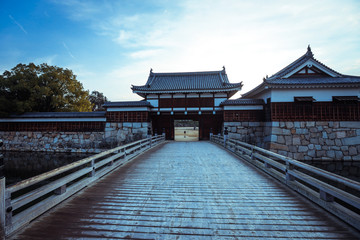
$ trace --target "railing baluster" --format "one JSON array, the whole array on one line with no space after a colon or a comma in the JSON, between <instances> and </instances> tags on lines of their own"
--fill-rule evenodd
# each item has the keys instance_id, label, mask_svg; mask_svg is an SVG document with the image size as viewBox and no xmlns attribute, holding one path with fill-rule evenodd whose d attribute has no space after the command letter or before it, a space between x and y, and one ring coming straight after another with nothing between
<instances>
[{"instance_id":1,"label":"railing baluster","mask_svg":"<svg viewBox=\"0 0 360 240\"><path fill-rule=\"evenodd\" d=\"M56 195L60 195L65 193L66 191L66 184L54 190L54 192Z\"/></svg>"},{"instance_id":2,"label":"railing baluster","mask_svg":"<svg viewBox=\"0 0 360 240\"><path fill-rule=\"evenodd\" d=\"M319 194L320 192L320 198L325 201L328 202L333 202L334 200L334 196L328 193L321 189L320 188Z\"/></svg>"}]
</instances>

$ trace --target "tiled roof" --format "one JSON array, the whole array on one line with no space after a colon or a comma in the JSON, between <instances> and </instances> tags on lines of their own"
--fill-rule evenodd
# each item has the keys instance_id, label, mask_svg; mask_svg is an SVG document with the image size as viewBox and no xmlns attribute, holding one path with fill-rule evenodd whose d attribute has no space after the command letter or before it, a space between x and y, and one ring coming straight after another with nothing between
<instances>
[{"instance_id":1,"label":"tiled roof","mask_svg":"<svg viewBox=\"0 0 360 240\"><path fill-rule=\"evenodd\" d=\"M310 59L317 63L321 66L328 70L328 71L333 73L336 75L341 76L341 74L328 67L319 61L315 59L310 47L309 45L307 51L303 56L302 56L281 70L265 80L267 82L271 82L274 80L281 79L289 73L290 73L297 68L306 62Z\"/></svg>"},{"instance_id":2,"label":"tiled roof","mask_svg":"<svg viewBox=\"0 0 360 240\"><path fill-rule=\"evenodd\" d=\"M315 86L317 88L340 87L350 87L356 85L360 85L360 76L343 75L328 67L319 61L315 59L309 45L307 51L303 56L302 56L275 74L268 78L264 78L263 82L259 85L250 91L242 95L242 97L251 97L256 95L267 89L272 88L307 88ZM320 76L298 77L289 77L293 73L303 66L308 60L315 66L322 69L329 76Z\"/></svg>"},{"instance_id":3,"label":"tiled roof","mask_svg":"<svg viewBox=\"0 0 360 240\"><path fill-rule=\"evenodd\" d=\"M313 77L305 78L307 77L297 78L279 79L274 79L268 82L269 83L273 85L313 85L334 84L343 84L360 83L360 77L354 76L347 76L343 77Z\"/></svg>"},{"instance_id":4,"label":"tiled roof","mask_svg":"<svg viewBox=\"0 0 360 240\"><path fill-rule=\"evenodd\" d=\"M242 88L242 83L230 83L224 68L222 71L194 72L166 73L155 73L151 71L148 79L146 84L142 86L132 86L132 91L142 96L146 93L175 93L182 92L180 93L201 92L218 92L223 91L235 93Z\"/></svg>"},{"instance_id":5,"label":"tiled roof","mask_svg":"<svg viewBox=\"0 0 360 240\"><path fill-rule=\"evenodd\" d=\"M105 111L97 111L95 112L28 112L23 114L17 115L10 115L10 118L88 118L105 117Z\"/></svg>"},{"instance_id":6,"label":"tiled roof","mask_svg":"<svg viewBox=\"0 0 360 240\"><path fill-rule=\"evenodd\" d=\"M264 103L263 99L250 99L241 98L237 99L231 99L223 101L220 105L221 106L238 105L263 105Z\"/></svg>"},{"instance_id":7,"label":"tiled roof","mask_svg":"<svg viewBox=\"0 0 360 240\"><path fill-rule=\"evenodd\" d=\"M152 107L152 106L149 102L145 101L123 101L119 102L107 102L102 106L107 107Z\"/></svg>"}]
</instances>

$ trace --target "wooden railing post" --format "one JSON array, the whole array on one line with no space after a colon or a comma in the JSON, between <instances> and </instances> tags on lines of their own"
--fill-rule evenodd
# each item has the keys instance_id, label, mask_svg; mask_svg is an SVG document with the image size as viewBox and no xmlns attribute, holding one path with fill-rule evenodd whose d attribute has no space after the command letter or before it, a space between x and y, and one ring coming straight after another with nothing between
<instances>
[{"instance_id":1,"label":"wooden railing post","mask_svg":"<svg viewBox=\"0 0 360 240\"><path fill-rule=\"evenodd\" d=\"M92 171L90 172L89 177L94 177L95 175L95 159L92 159L91 161L91 165Z\"/></svg>"},{"instance_id":2,"label":"wooden railing post","mask_svg":"<svg viewBox=\"0 0 360 240\"><path fill-rule=\"evenodd\" d=\"M6 196L5 198L6 192L6 180L4 174L4 163L3 156L4 155L0 154L0 239L5 239L5 230L6 222L5 224L6 214ZM0 139L0 148L3 144L3 143Z\"/></svg>"},{"instance_id":3,"label":"wooden railing post","mask_svg":"<svg viewBox=\"0 0 360 240\"><path fill-rule=\"evenodd\" d=\"M4 176L0 178L0 223L1 227L0 232L0 239L5 239L5 227L6 225L5 220L6 212L5 195L6 188L5 183L5 178ZM0 157L1 159L1 155Z\"/></svg>"},{"instance_id":4,"label":"wooden railing post","mask_svg":"<svg viewBox=\"0 0 360 240\"><path fill-rule=\"evenodd\" d=\"M290 161L286 161L286 174L285 179L286 177L286 182L289 182L294 180L294 176L293 176L290 174L289 174L288 170L293 170L294 168L295 167L288 162Z\"/></svg>"},{"instance_id":5,"label":"wooden railing post","mask_svg":"<svg viewBox=\"0 0 360 240\"><path fill-rule=\"evenodd\" d=\"M224 148L226 148L226 144L228 137L228 127L225 127L224 134Z\"/></svg>"}]
</instances>

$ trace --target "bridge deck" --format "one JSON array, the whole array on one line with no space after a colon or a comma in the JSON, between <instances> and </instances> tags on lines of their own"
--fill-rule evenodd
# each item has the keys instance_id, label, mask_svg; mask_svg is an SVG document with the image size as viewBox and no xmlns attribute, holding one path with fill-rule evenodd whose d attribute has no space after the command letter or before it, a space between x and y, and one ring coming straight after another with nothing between
<instances>
[{"instance_id":1,"label":"bridge deck","mask_svg":"<svg viewBox=\"0 0 360 240\"><path fill-rule=\"evenodd\" d=\"M251 239L358 239L357 233L330 215L266 175L222 149L208 142L169 142L142 155L132 162L108 176L58 207L36 220L24 230L13 237L15 239L74 239L78 238L113 239Z\"/></svg>"}]
</instances>

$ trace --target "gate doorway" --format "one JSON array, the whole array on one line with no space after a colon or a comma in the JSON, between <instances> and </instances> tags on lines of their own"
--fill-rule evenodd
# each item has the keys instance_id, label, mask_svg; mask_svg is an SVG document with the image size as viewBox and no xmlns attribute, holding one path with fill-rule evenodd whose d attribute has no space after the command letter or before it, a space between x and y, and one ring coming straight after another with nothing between
<instances>
[{"instance_id":1,"label":"gate doorway","mask_svg":"<svg viewBox=\"0 0 360 240\"><path fill-rule=\"evenodd\" d=\"M199 123L198 121L190 120L174 120L174 140L177 141L198 141L199 139Z\"/></svg>"}]
</instances>

